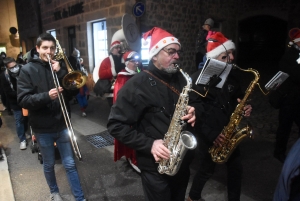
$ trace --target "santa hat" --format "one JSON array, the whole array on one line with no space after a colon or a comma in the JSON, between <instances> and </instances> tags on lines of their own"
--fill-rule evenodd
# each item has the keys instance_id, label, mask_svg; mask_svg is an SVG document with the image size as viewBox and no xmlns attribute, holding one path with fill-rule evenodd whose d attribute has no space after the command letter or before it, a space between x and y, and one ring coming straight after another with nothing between
<instances>
[{"instance_id":1,"label":"santa hat","mask_svg":"<svg viewBox=\"0 0 300 201\"><path fill-rule=\"evenodd\" d=\"M121 42L119 41L112 41L110 48L110 52L114 47L122 45L121 44Z\"/></svg>"},{"instance_id":2,"label":"santa hat","mask_svg":"<svg viewBox=\"0 0 300 201\"><path fill-rule=\"evenodd\" d=\"M150 59L157 54L158 54L159 51L166 46L173 43L178 44L180 47L181 45L178 39L168 32L158 27L154 27L149 31L143 34L144 41L144 45L146 45L148 44L146 40L150 35L151 37L151 39L149 51L149 59Z\"/></svg>"},{"instance_id":3,"label":"santa hat","mask_svg":"<svg viewBox=\"0 0 300 201\"><path fill-rule=\"evenodd\" d=\"M138 53L134 51L128 51L123 54L123 59L125 63L126 67L128 63L128 62L133 59L135 59L135 56L138 56Z\"/></svg>"},{"instance_id":4,"label":"santa hat","mask_svg":"<svg viewBox=\"0 0 300 201\"><path fill-rule=\"evenodd\" d=\"M215 58L221 54L221 53L231 49L235 49L235 45L232 41L227 39L221 32L215 32L215 33L211 35L208 39L207 47L207 51L206 56L209 58Z\"/></svg>"},{"instance_id":5,"label":"santa hat","mask_svg":"<svg viewBox=\"0 0 300 201\"><path fill-rule=\"evenodd\" d=\"M300 41L300 29L298 28L294 28L289 31L289 35L291 42L289 43L295 43Z\"/></svg>"},{"instance_id":6,"label":"santa hat","mask_svg":"<svg viewBox=\"0 0 300 201\"><path fill-rule=\"evenodd\" d=\"M115 68L114 61L112 57L112 55L111 55L107 57L101 61L99 71L98 73L99 79L111 79L115 76L117 75Z\"/></svg>"}]
</instances>

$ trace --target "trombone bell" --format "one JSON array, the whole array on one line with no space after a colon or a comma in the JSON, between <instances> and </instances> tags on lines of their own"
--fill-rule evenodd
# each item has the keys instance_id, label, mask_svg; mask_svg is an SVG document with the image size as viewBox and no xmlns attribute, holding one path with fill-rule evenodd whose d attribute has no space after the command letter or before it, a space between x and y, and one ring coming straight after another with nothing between
<instances>
[{"instance_id":1,"label":"trombone bell","mask_svg":"<svg viewBox=\"0 0 300 201\"><path fill-rule=\"evenodd\" d=\"M87 78L87 77L80 72L78 71L70 71L63 79L62 84L65 89L68 89L73 90L78 89L84 86L86 82Z\"/></svg>"}]
</instances>

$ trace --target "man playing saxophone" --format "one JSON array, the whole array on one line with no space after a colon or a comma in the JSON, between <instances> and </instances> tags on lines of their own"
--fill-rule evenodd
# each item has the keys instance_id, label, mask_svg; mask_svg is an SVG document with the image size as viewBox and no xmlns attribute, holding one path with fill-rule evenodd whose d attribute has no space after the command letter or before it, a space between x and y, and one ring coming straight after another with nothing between
<instances>
[{"instance_id":1,"label":"man playing saxophone","mask_svg":"<svg viewBox=\"0 0 300 201\"><path fill-rule=\"evenodd\" d=\"M181 201L185 199L185 193L189 178L189 166L192 152L188 151L184 158L180 168L176 175L172 176L158 173L158 162L164 159L170 159L170 152L162 140L169 127L181 91L187 82L174 65L178 63L181 45L176 37L166 31L157 27L155 27L143 35L144 40L151 36L149 53L150 63L149 61L148 71L143 71L131 78L120 90L115 104L112 106L107 125L109 133L125 145L136 150L137 160L137 164L141 172L142 183L145 196L147 201ZM195 116L194 107L186 106L186 115L181 116L183 120L187 121L187 125L194 126L195 120Z\"/></svg>"},{"instance_id":2,"label":"man playing saxophone","mask_svg":"<svg viewBox=\"0 0 300 201\"><path fill-rule=\"evenodd\" d=\"M191 99L203 102L203 107L199 108L195 107L197 114L197 120L195 126L195 133L198 137L198 146L199 152L197 157L200 161L199 162L198 170L193 180L192 186L189 193L189 197L186 201L193 201L204 200L200 197L205 184L212 175L213 175L216 163L212 161L212 157L208 150L212 146L220 147L225 140L225 136L222 132L223 128L228 124L232 113L240 100L244 95L241 90L239 82L237 78L235 70L231 70L223 87L219 88L214 87L217 83L213 86L196 85L195 83L201 71L201 69L192 75L193 85L193 89L203 94L208 90L206 97L202 97L194 93L191 93ZM240 200L242 172L242 167L239 148L237 147L233 152L226 163L227 167L227 181L228 201L236 201ZM232 63L234 58L233 53L235 46L233 42L229 40L220 32L215 32L208 41L206 57L229 63ZM243 108L244 112L244 116L250 116L252 108L249 104ZM193 98L192 96L197 96L197 98Z\"/></svg>"}]
</instances>

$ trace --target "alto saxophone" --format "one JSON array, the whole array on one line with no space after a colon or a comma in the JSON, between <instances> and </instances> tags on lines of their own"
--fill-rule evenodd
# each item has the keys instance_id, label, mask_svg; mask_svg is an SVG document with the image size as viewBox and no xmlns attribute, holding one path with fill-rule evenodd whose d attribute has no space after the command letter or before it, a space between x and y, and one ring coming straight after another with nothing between
<instances>
[{"instance_id":1,"label":"alto saxophone","mask_svg":"<svg viewBox=\"0 0 300 201\"><path fill-rule=\"evenodd\" d=\"M189 98L188 94L191 89L192 83L191 78L179 68L179 67L176 63L175 67L179 69L179 70L187 81L187 85L183 89L180 95L169 127L167 132L164 137L164 143L171 153L169 159L163 159L159 162L158 171L161 174L166 174L171 176L175 175L178 171L181 165L183 159L188 149L196 149L197 143L195 136L191 132L187 131L182 131L186 124L181 118L186 115L187 111L186 108L188 104Z\"/></svg>"},{"instance_id":2,"label":"alto saxophone","mask_svg":"<svg viewBox=\"0 0 300 201\"><path fill-rule=\"evenodd\" d=\"M244 108L247 103L247 99L254 89L255 86L258 82L259 78L259 74L257 70L251 68L247 69L243 69L234 64L233 63L233 67L246 72L250 72L254 74L255 78L250 84L247 89L244 97L239 103L236 107L235 111L231 114L230 120L227 126L223 129L222 133L225 135L225 139L221 146L217 146L213 145L213 146L209 148L209 152L211 155L213 161L220 164L225 163L229 158L232 153L239 143L247 136L248 136L253 139L253 134L252 129L250 125L248 125L242 129L239 129L238 126L243 117L244 111L243 107Z\"/></svg>"}]
</instances>

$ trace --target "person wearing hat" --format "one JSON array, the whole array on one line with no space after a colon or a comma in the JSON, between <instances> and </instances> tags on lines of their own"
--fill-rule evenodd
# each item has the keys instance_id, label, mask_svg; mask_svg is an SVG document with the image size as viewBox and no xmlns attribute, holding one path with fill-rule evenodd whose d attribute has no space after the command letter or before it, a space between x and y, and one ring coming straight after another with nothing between
<instances>
[{"instance_id":1,"label":"person wearing hat","mask_svg":"<svg viewBox=\"0 0 300 201\"><path fill-rule=\"evenodd\" d=\"M207 37L209 33L210 35L212 31L210 30L212 29L214 25L214 21L210 18L209 18L207 19L206 19L200 30L197 35L196 42L196 69L198 69L198 66L201 61L202 61L203 57L206 53Z\"/></svg>"},{"instance_id":2,"label":"person wearing hat","mask_svg":"<svg viewBox=\"0 0 300 201\"><path fill-rule=\"evenodd\" d=\"M163 139L169 128L180 92L187 84L185 79L175 66L179 61L179 57L181 46L179 40L170 33L158 27L155 27L142 35L145 40L151 35L149 54L150 61L147 69L137 74L127 81L125 85L119 90L117 99L111 110L108 120L107 128L110 134L122 143L136 151L137 165L141 172L141 177L145 198L149 201L181 201L185 199L185 192L188 184L189 176L189 165L192 159L191 155L193 151L188 151L184 158L177 174L173 176L158 173L158 162L164 159L166 160L170 158L170 151L165 145ZM188 127L194 126L195 118L194 107L187 106L187 114L181 118L187 121Z\"/></svg>"},{"instance_id":3,"label":"person wearing hat","mask_svg":"<svg viewBox=\"0 0 300 201\"><path fill-rule=\"evenodd\" d=\"M279 70L289 74L289 76L285 82L276 90L280 90L282 94L285 94L285 98L281 103L279 110L279 118L278 127L276 133L276 139L274 153L274 157L283 163L286 157L287 145L293 123L294 121L300 130L300 105L299 107L300 99L300 28L294 28L289 31L289 36L290 40L289 44L290 48L284 54L279 63Z\"/></svg>"},{"instance_id":4,"label":"person wearing hat","mask_svg":"<svg viewBox=\"0 0 300 201\"><path fill-rule=\"evenodd\" d=\"M124 86L126 82L136 74L137 74L139 70L138 67L140 61L139 60L139 56L137 52L133 51L128 51L124 53L123 58L126 67L118 73L114 86L113 95L113 103L115 103L117 98L117 94L120 89ZM115 163L116 161L121 159L121 157L125 156L127 160L134 170L140 173L140 171L138 167L137 168L136 154L134 150L126 146L120 142L116 139L114 141L114 159Z\"/></svg>"},{"instance_id":5,"label":"person wearing hat","mask_svg":"<svg viewBox=\"0 0 300 201\"><path fill-rule=\"evenodd\" d=\"M72 70L79 71L81 70L80 65L80 60L79 62L80 55L80 51L77 49L75 47L72 53L68 58L69 61L71 66L74 69Z\"/></svg>"},{"instance_id":6,"label":"person wearing hat","mask_svg":"<svg viewBox=\"0 0 300 201\"><path fill-rule=\"evenodd\" d=\"M231 70L222 88L215 88L219 81L215 82L214 86L208 85L196 85L195 82L201 72L201 69L191 76L193 83L193 89L197 91L201 94L205 94L208 89L207 96L203 97L191 92L191 99L195 101L200 101L203 103L203 107L199 108L196 107L196 112L199 116L196 121L194 134L198 136L198 152L197 159L199 162L198 170L193 180L187 201L202 201L201 194L205 184L213 174L215 169L216 163L213 162L210 154L208 151L211 146L221 146L221 143L224 142L225 137L221 130L228 124L231 116L240 100L244 95L241 89L235 70ZM242 167L239 146L233 152L226 163L227 167L227 184L228 200L233 201L240 200L242 175ZM221 32L216 32L210 36L210 39L207 45L207 58L215 59L224 62L231 63L234 59L233 51L235 50L235 45L232 41L227 39ZM245 116L250 116L252 109L250 105L248 105L244 108Z\"/></svg>"},{"instance_id":7,"label":"person wearing hat","mask_svg":"<svg viewBox=\"0 0 300 201\"><path fill-rule=\"evenodd\" d=\"M113 86L115 78L119 72L125 68L125 65L122 59L121 46L121 42L117 40L111 42L110 50L109 52L109 56L105 58L101 61L98 73L99 80L97 81L96 82L94 89L95 93L106 98L110 107L113 103Z\"/></svg>"}]
</instances>

